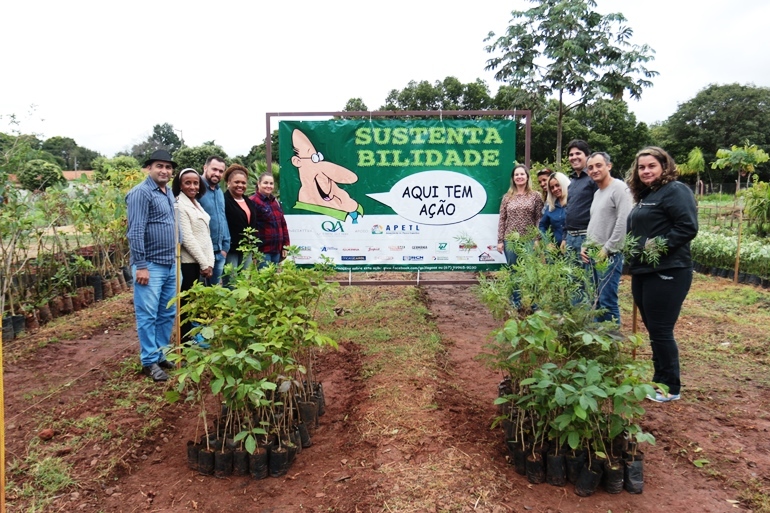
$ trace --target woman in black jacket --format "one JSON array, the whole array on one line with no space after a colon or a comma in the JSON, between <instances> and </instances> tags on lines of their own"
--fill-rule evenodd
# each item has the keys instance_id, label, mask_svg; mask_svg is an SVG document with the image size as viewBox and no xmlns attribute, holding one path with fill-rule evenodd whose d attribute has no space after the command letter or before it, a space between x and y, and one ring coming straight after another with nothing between
<instances>
[{"instance_id":1,"label":"woman in black jacket","mask_svg":"<svg viewBox=\"0 0 770 513\"><path fill-rule=\"evenodd\" d=\"M256 204L245 195L248 182L248 170L241 165L233 164L227 168L223 176L228 189L224 192L225 206L225 213L231 238L231 244L225 262L235 267L241 266L245 269L252 265L251 256L245 255L238 249L243 237L244 230L248 227L254 228L255 234L258 228L257 219L258 214ZM227 286L231 278L223 275L223 285Z\"/></svg>"},{"instance_id":2,"label":"woman in black jacket","mask_svg":"<svg viewBox=\"0 0 770 513\"><path fill-rule=\"evenodd\" d=\"M638 238L638 254L629 260L629 266L632 277L632 294L649 333L653 356L654 371L653 382L665 385L668 390L660 389L649 399L659 402L667 402L680 399L680 372L678 348L673 331L683 304L692 283L692 262L689 243L698 233L697 209L694 194L687 186L677 181L678 174L674 160L666 151L657 147L646 147L639 152L629 173L627 182L636 204L629 215L627 225L629 234ZM645 249L652 250L656 245L661 249L659 259L655 262L642 254Z\"/></svg>"}]
</instances>

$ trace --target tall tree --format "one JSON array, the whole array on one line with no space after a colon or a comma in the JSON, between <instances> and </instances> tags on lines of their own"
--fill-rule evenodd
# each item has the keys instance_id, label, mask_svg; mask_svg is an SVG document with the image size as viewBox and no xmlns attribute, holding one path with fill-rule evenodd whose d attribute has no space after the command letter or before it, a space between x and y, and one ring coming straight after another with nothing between
<instances>
[{"instance_id":1,"label":"tall tree","mask_svg":"<svg viewBox=\"0 0 770 513\"><path fill-rule=\"evenodd\" d=\"M588 133L584 139L588 142L592 151L605 151L613 158L613 174L623 177L633 162L636 152L652 142L649 129L645 123L637 121L635 114L629 111L627 103L621 100L615 100L599 99L583 109L574 110L574 118L578 123L586 128Z\"/></svg>"},{"instance_id":2,"label":"tall tree","mask_svg":"<svg viewBox=\"0 0 770 513\"><path fill-rule=\"evenodd\" d=\"M747 140L742 147L734 145L729 149L719 149L716 154L717 160L712 163L712 168L717 169L729 168L736 172L737 176L737 184L736 193L740 188L740 181L742 176L745 176L747 185L751 174L756 170L756 166L769 161L770 156L763 150Z\"/></svg>"},{"instance_id":3,"label":"tall tree","mask_svg":"<svg viewBox=\"0 0 770 513\"><path fill-rule=\"evenodd\" d=\"M77 169L75 164L79 156L78 145L72 138L59 136L55 136L45 140L42 144L41 149L48 152L57 157L63 159L63 163L62 167L65 169Z\"/></svg>"},{"instance_id":4,"label":"tall tree","mask_svg":"<svg viewBox=\"0 0 770 513\"><path fill-rule=\"evenodd\" d=\"M208 141L201 145L196 147L190 147L186 146L178 150L172 154L174 159L178 165L178 169L183 169L188 167L196 169L200 173L202 173L204 165L209 156L216 155L228 161L228 157L221 146L214 144L214 141Z\"/></svg>"},{"instance_id":5,"label":"tall tree","mask_svg":"<svg viewBox=\"0 0 770 513\"><path fill-rule=\"evenodd\" d=\"M349 112L356 111L367 111L369 110L367 106L361 98L350 98L343 109L343 111Z\"/></svg>"},{"instance_id":6,"label":"tall tree","mask_svg":"<svg viewBox=\"0 0 770 513\"><path fill-rule=\"evenodd\" d=\"M770 152L770 88L736 84L722 85L712 84L696 94L694 98L679 105L677 111L668 118L665 125L670 147L666 147L678 161L685 161L689 151L694 147L701 147L706 163L715 160L717 151L721 148L729 148L734 145L741 145L747 140L751 141L766 152ZM768 166L761 166L759 171L767 170Z\"/></svg>"},{"instance_id":7,"label":"tall tree","mask_svg":"<svg viewBox=\"0 0 770 513\"><path fill-rule=\"evenodd\" d=\"M161 149L166 150L173 155L177 151L183 147L183 141L177 136L176 131L171 124L167 123L154 125L151 135L144 141L132 147L129 155L135 157L141 164L155 151Z\"/></svg>"},{"instance_id":8,"label":"tall tree","mask_svg":"<svg viewBox=\"0 0 770 513\"><path fill-rule=\"evenodd\" d=\"M449 76L442 81L437 81L433 84L427 81L410 81L404 89L400 90L395 89L391 90L380 110L477 110L488 109L492 104L488 86L482 79L463 85L457 78Z\"/></svg>"},{"instance_id":9,"label":"tall tree","mask_svg":"<svg viewBox=\"0 0 770 513\"><path fill-rule=\"evenodd\" d=\"M496 70L495 79L540 96L555 94L559 105L557 117L556 150L557 161L561 161L563 115L577 106L584 106L600 96L621 99L626 91L635 99L640 98L643 89L652 85L650 79L658 74L643 65L652 60L654 51L647 45L638 46L629 43L634 31L625 24L626 18L620 13L604 15L591 10L597 6L595 0L530 0L536 6L526 11L513 11L511 23L504 35L496 37L492 31L486 39L490 43L484 50L496 56L488 60L485 70Z\"/></svg>"}]
</instances>

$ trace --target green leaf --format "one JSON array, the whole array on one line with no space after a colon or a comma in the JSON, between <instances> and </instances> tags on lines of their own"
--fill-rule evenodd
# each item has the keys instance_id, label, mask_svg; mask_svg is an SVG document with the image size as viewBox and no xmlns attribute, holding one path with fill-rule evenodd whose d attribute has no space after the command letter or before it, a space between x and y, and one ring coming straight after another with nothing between
<instances>
[{"instance_id":1,"label":"green leaf","mask_svg":"<svg viewBox=\"0 0 770 513\"><path fill-rule=\"evenodd\" d=\"M554 394L554 398L556 402L559 406L564 406L566 403L566 397L564 392L562 388L561 387L557 387Z\"/></svg>"},{"instance_id":2,"label":"green leaf","mask_svg":"<svg viewBox=\"0 0 770 513\"><path fill-rule=\"evenodd\" d=\"M253 454L255 452L257 445L254 436L250 435L246 438L245 444L244 445L246 450L249 454Z\"/></svg>"},{"instance_id":3,"label":"green leaf","mask_svg":"<svg viewBox=\"0 0 770 513\"><path fill-rule=\"evenodd\" d=\"M575 450L579 447L580 441L580 437L578 433L574 431L573 431L569 433L568 438L568 443L571 449Z\"/></svg>"},{"instance_id":4,"label":"green leaf","mask_svg":"<svg viewBox=\"0 0 770 513\"><path fill-rule=\"evenodd\" d=\"M224 386L225 380L224 378L218 378L211 382L211 390L214 395L219 394L223 386Z\"/></svg>"},{"instance_id":5,"label":"green leaf","mask_svg":"<svg viewBox=\"0 0 770 513\"><path fill-rule=\"evenodd\" d=\"M692 462L696 467L701 468L705 465L709 464L710 462L709 460L705 459L697 459L699 460L695 460Z\"/></svg>"}]
</instances>

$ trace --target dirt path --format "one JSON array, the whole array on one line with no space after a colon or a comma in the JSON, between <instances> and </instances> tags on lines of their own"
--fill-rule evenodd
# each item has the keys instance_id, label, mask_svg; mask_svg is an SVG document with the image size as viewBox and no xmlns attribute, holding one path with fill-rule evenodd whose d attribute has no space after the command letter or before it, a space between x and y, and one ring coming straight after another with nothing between
<instances>
[{"instance_id":1,"label":"dirt path","mask_svg":"<svg viewBox=\"0 0 770 513\"><path fill-rule=\"evenodd\" d=\"M435 503L435 511L542 512L723 512L740 510L731 481L754 479L768 486L768 391L749 382L737 384L731 377L709 374L706 368L699 376L690 376L692 390L699 385L694 380L738 391L735 404L715 405L706 396L672 405L650 405L643 426L655 434L659 444L646 448L645 491L640 495L610 495L602 491L583 500L572 493L572 489L530 484L507 464L500 431L488 429L497 411L492 404L500 377L475 360L492 330L498 326L466 286L425 286L425 299L446 347L435 389L435 409L423 413L449 436L440 440L426 436L409 455L387 441L367 443L360 432L371 420L367 415L370 390L360 374L365 357L354 343L343 343L338 351L320 357L317 372L324 385L328 407L313 437L313 445L297 458L287 477L257 481L247 478L217 479L199 475L186 467L185 445L196 433L195 409L181 403L163 407L161 428L140 446L128 446L123 457L123 472L118 479L90 485L59 499L53 511L116 512L236 511L273 512L387 512L382 499L417 479L432 455L454 451L463 462L461 472L468 472L467 485L456 486L454 493ZM105 383L105 377L137 349L133 327L97 326L70 341L47 345L28 359L5 365L7 451L10 458L21 456L39 427L32 422L37 413L80 416L99 411L99 404L78 400ZM699 446L710 454L733 459L737 470L733 474L712 476L692 465L693 451ZM92 446L72 458L72 464L87 467L94 459L111 457ZM142 427L129 408L121 418L109 418L110 423L136 430ZM130 299L126 294L105 307L130 309ZM741 446L755 449L751 456L738 450ZM386 471L397 460L399 474ZM472 477L483 471L483 487ZM149 384L160 395L165 387ZM127 379L144 379L134 373ZM434 469L439 475L449 469ZM75 436L58 432L57 437Z\"/></svg>"}]
</instances>

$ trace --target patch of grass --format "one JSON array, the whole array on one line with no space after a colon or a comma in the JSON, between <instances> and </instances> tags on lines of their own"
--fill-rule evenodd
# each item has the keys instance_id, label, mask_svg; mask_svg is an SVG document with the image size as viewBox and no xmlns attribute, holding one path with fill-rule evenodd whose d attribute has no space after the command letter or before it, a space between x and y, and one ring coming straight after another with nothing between
<instances>
[{"instance_id":1,"label":"patch of grass","mask_svg":"<svg viewBox=\"0 0 770 513\"><path fill-rule=\"evenodd\" d=\"M739 499L752 509L753 513L770 513L770 494L768 491L766 486L760 481L755 478L747 483L745 488L740 492Z\"/></svg>"},{"instance_id":2,"label":"patch of grass","mask_svg":"<svg viewBox=\"0 0 770 513\"><path fill-rule=\"evenodd\" d=\"M16 462L9 466L9 473L13 472L14 476L22 480L18 482L10 480L6 486L6 491L9 501L21 500L28 506L24 511L44 511L52 502L54 498L74 486L76 482L71 475L71 465L65 462L61 457L45 456L33 451L28 454L23 463Z\"/></svg>"},{"instance_id":3,"label":"patch of grass","mask_svg":"<svg viewBox=\"0 0 770 513\"><path fill-rule=\"evenodd\" d=\"M14 507L19 511L48 511L52 504L64 489L90 482L99 482L114 474L116 468L125 464L121 457L132 444L138 444L155 433L163 422L160 412L167 404L152 382L134 377L137 371L134 359L123 361L110 376L104 385L67 404L67 413L55 417L49 412L41 412L35 415L36 432L45 427L62 434L45 443L37 437L30 438L22 461L14 461L8 468L9 485L7 489L15 502ZM109 413L116 410L133 410L144 420L143 424L128 435L109 425ZM72 467L69 461L75 461L82 449L97 445L105 456L98 459L96 467ZM91 402L101 405L98 413L89 412Z\"/></svg>"}]
</instances>

